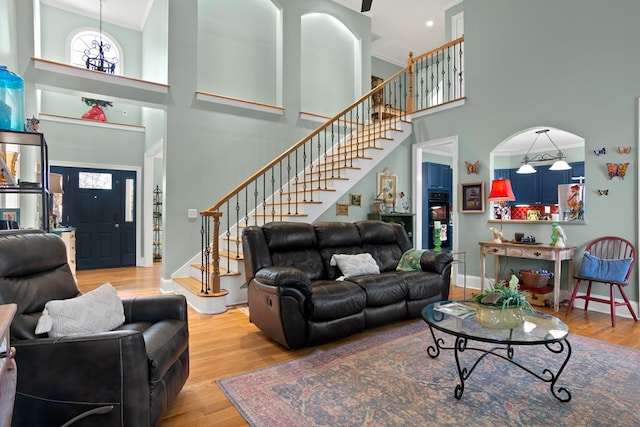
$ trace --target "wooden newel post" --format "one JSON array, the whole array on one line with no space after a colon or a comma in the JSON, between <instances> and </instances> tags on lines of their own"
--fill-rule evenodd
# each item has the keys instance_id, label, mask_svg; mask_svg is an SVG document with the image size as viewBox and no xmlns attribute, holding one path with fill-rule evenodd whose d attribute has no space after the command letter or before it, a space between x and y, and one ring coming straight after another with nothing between
<instances>
[{"instance_id":1,"label":"wooden newel post","mask_svg":"<svg viewBox=\"0 0 640 427\"><path fill-rule=\"evenodd\" d=\"M220 217L222 216L222 212L219 211L211 212L213 220L213 232L211 246L211 258L213 269L210 276L211 291L214 296L219 296L226 295L228 291L221 291L220 286L220 263L219 240Z\"/></svg>"},{"instance_id":2,"label":"wooden newel post","mask_svg":"<svg viewBox=\"0 0 640 427\"><path fill-rule=\"evenodd\" d=\"M413 63L414 65L413 56L413 52L410 50L409 57L407 66L408 70L409 78L408 88L407 111L409 113L414 113L414 77L413 79L414 70Z\"/></svg>"}]
</instances>

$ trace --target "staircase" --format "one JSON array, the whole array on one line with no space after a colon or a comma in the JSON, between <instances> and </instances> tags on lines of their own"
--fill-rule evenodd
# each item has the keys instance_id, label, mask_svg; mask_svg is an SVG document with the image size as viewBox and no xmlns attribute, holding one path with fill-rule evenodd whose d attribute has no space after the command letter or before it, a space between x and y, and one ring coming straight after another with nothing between
<instances>
[{"instance_id":1,"label":"staircase","mask_svg":"<svg viewBox=\"0 0 640 427\"><path fill-rule=\"evenodd\" d=\"M254 174L202 213L201 241L202 251L172 275L172 280L162 283L161 290L185 295L189 304L200 313L214 314L224 312L229 305L239 304L247 301L241 240L242 229L249 225L262 225L271 221L314 222L352 188L354 184L367 175L392 151L410 136L412 128L406 114L443 105L463 98L462 55L463 38L415 58L410 54L409 65L332 118Z\"/></svg>"},{"instance_id":2,"label":"staircase","mask_svg":"<svg viewBox=\"0 0 640 427\"><path fill-rule=\"evenodd\" d=\"M248 224L255 225L262 225L270 221L313 222L352 188L354 184L373 170L389 153L403 142L411 133L411 124L402 120L388 119L380 123L374 123L354 132L326 151L322 157L327 161L319 161L307 168L247 214L248 220L243 220L232 225L227 232L219 238L218 246L229 250L220 250L220 285L221 292L203 292L202 274L206 271L213 271L213 265L203 265L203 258L200 254L193 258L172 277L173 283L163 285L163 291L172 291L185 295L190 305L200 312L211 314L223 312L230 305L245 303L247 299L241 241L242 228ZM329 186L314 191L313 200L303 200L303 195L310 192L302 188L303 175L308 178L313 177L329 184ZM359 153L347 166L335 164L331 159L343 158L350 153Z\"/></svg>"}]
</instances>

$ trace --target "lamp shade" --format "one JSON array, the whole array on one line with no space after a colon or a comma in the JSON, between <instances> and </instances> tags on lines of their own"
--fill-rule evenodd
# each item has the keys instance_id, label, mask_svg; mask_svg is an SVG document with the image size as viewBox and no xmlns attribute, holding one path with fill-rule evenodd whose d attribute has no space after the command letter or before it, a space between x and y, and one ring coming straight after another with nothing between
<instances>
[{"instance_id":1,"label":"lamp shade","mask_svg":"<svg viewBox=\"0 0 640 427\"><path fill-rule=\"evenodd\" d=\"M516 173L521 174L527 174L536 173L536 170L530 164L526 163L525 162L516 172Z\"/></svg>"},{"instance_id":2,"label":"lamp shade","mask_svg":"<svg viewBox=\"0 0 640 427\"><path fill-rule=\"evenodd\" d=\"M60 174L54 173L50 173L49 176L50 186L49 191L50 189L50 193L61 194L63 193L63 176Z\"/></svg>"},{"instance_id":3,"label":"lamp shade","mask_svg":"<svg viewBox=\"0 0 640 427\"><path fill-rule=\"evenodd\" d=\"M511 184L509 179L496 179L491 182L491 187L489 197L488 197L490 201L504 202L507 201L515 201L515 196L513 192Z\"/></svg>"},{"instance_id":4,"label":"lamp shade","mask_svg":"<svg viewBox=\"0 0 640 427\"><path fill-rule=\"evenodd\" d=\"M565 160L561 159L553 163L551 167L549 169L554 171L561 170L567 170L571 169L571 167Z\"/></svg>"}]
</instances>

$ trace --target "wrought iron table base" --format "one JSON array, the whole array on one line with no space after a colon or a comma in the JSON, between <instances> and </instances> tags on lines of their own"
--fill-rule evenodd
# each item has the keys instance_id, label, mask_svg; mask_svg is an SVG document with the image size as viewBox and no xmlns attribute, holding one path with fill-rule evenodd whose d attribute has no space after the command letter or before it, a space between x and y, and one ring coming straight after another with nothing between
<instances>
[{"instance_id":1,"label":"wrought iron table base","mask_svg":"<svg viewBox=\"0 0 640 427\"><path fill-rule=\"evenodd\" d=\"M454 392L455 399L461 399L464 392L465 381L470 377L480 361L490 354L500 358L518 367L544 382L550 383L550 390L554 397L562 402L569 402L572 397L570 392L564 387L560 387L556 388L556 383L567 364L571 355L571 346L566 338L555 342L542 344L551 352L557 354L562 354L566 349L567 355L558 372L554 374L550 369L543 369L542 373L540 374L513 360L514 350L514 344L508 344L505 346L497 346L490 349L475 347L467 347L468 341L467 337L456 336L454 347L446 347L443 338L436 338L433 328L429 326L433 340L435 345L429 346L427 352L431 358L437 358L440 354L440 350L454 350L457 369L460 380L460 384L456 385ZM470 368L462 367L459 354L468 350L482 353L475 361ZM502 355L499 351L506 353Z\"/></svg>"}]
</instances>

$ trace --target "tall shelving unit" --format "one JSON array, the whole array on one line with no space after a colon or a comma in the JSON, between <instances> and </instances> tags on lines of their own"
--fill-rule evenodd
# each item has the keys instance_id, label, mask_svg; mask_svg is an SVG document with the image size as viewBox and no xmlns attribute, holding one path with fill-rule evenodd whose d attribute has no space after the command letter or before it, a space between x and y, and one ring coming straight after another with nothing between
<instances>
[{"instance_id":1,"label":"tall shelving unit","mask_svg":"<svg viewBox=\"0 0 640 427\"><path fill-rule=\"evenodd\" d=\"M39 206L40 226L45 232L50 232L49 221L49 173L48 148L43 133L23 132L0 130L0 150L6 151L6 145L11 144L21 146L21 150L28 146L38 150L39 158L39 171L40 179L36 182L28 182L24 180L17 179L15 185L7 182L0 185L0 194L32 194L40 197Z\"/></svg>"},{"instance_id":2,"label":"tall shelving unit","mask_svg":"<svg viewBox=\"0 0 640 427\"><path fill-rule=\"evenodd\" d=\"M157 185L154 190L153 207L153 261L161 261L162 259L162 191Z\"/></svg>"}]
</instances>

